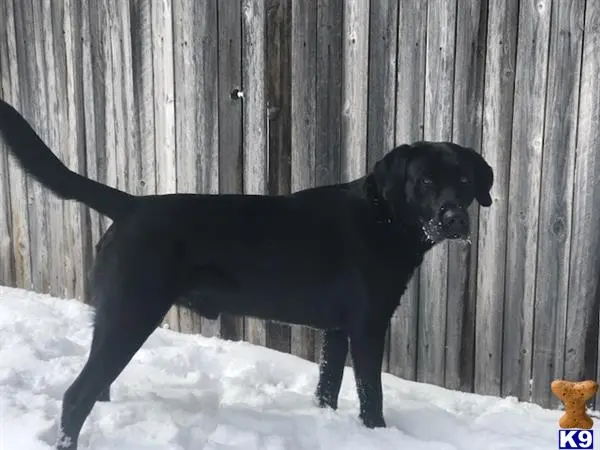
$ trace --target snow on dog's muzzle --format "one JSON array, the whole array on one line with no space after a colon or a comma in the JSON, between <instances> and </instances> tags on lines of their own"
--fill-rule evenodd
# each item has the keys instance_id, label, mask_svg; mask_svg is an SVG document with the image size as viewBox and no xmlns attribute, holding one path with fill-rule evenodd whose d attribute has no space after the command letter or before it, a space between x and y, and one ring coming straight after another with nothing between
<instances>
[{"instance_id":1,"label":"snow on dog's muzzle","mask_svg":"<svg viewBox=\"0 0 600 450\"><path fill-rule=\"evenodd\" d=\"M441 230L441 234L448 239L464 239L468 238L470 230L469 217L467 212L464 208L456 206L448 206L441 209L440 214L440 220L439 222Z\"/></svg>"}]
</instances>

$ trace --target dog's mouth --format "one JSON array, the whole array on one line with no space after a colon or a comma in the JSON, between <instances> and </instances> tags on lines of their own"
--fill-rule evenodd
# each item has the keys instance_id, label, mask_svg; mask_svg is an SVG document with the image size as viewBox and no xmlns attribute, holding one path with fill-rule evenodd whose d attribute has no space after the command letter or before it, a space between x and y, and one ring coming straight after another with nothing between
<instances>
[{"instance_id":1,"label":"dog's mouth","mask_svg":"<svg viewBox=\"0 0 600 450\"><path fill-rule=\"evenodd\" d=\"M426 221L422 222L421 226L424 237L428 243L435 244L446 239L452 240L456 240L470 243L470 233L469 218L467 212L462 208L442 208L436 216Z\"/></svg>"}]
</instances>

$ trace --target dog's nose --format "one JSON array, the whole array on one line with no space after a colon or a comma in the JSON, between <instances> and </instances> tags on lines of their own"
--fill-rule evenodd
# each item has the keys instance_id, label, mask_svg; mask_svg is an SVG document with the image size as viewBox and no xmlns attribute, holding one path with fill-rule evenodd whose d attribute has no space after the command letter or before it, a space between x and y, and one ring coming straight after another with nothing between
<instances>
[{"instance_id":1,"label":"dog's nose","mask_svg":"<svg viewBox=\"0 0 600 450\"><path fill-rule=\"evenodd\" d=\"M443 231L451 238L465 237L469 233L469 220L467 212L461 208L448 208L442 213L441 222Z\"/></svg>"}]
</instances>

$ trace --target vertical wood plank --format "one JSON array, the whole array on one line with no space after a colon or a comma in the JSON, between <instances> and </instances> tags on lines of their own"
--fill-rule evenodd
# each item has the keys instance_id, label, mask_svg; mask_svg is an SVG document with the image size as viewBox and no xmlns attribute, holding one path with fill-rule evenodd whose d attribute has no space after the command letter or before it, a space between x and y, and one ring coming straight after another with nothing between
<instances>
[{"instance_id":1,"label":"vertical wood plank","mask_svg":"<svg viewBox=\"0 0 600 450\"><path fill-rule=\"evenodd\" d=\"M375 163L393 148L395 139L395 126L396 68L398 16L397 2L392 0L384 0L371 3L370 10L369 51L368 109L367 128L367 170L371 171ZM386 351L383 362L383 371L389 371L390 329L386 338Z\"/></svg>"},{"instance_id":2,"label":"vertical wood plank","mask_svg":"<svg viewBox=\"0 0 600 450\"><path fill-rule=\"evenodd\" d=\"M511 395L523 400L529 400L533 335L535 281L537 250L539 205L544 126L544 121L550 18L552 4L550 0L520 1L519 28L518 37L510 170L505 305L502 372L502 395Z\"/></svg>"},{"instance_id":3,"label":"vertical wood plank","mask_svg":"<svg viewBox=\"0 0 600 450\"><path fill-rule=\"evenodd\" d=\"M123 123L123 134L121 143L124 147L120 159L120 166L126 169L126 173L120 174L122 178L118 185L122 189L132 194L137 195L143 193L143 182L141 141L139 119L136 103L135 93L138 80L135 76L133 45L132 35L137 31L134 26L131 10L131 5L127 2L113 0L113 14L115 25L119 29L118 40L113 40L113 50L116 59L121 64L120 76L122 92L120 102L116 107L121 111Z\"/></svg>"},{"instance_id":4,"label":"vertical wood plank","mask_svg":"<svg viewBox=\"0 0 600 450\"><path fill-rule=\"evenodd\" d=\"M3 141L0 138L0 170L0 174L2 174L2 180L0 184L0 259L1 263L0 268L0 284L10 286L14 284L14 258L12 252L11 237L12 239L12 226L10 196L10 183L8 171L8 152ZM0 98L9 98L8 92L5 92L0 85ZM4 30L0 29L0 36L4 36Z\"/></svg>"},{"instance_id":5,"label":"vertical wood plank","mask_svg":"<svg viewBox=\"0 0 600 450\"><path fill-rule=\"evenodd\" d=\"M437 0L429 0L427 20L427 43L425 81L425 108L424 139L429 140L452 140L452 123L456 3ZM446 324L448 257L448 242L442 242L428 252L424 259L420 272L419 325L419 351L417 361L417 380L442 385L444 380Z\"/></svg>"},{"instance_id":6,"label":"vertical wood plank","mask_svg":"<svg viewBox=\"0 0 600 450\"><path fill-rule=\"evenodd\" d=\"M159 192L157 172L161 169L157 160L156 147L160 148L166 144L157 138L157 131L155 127L156 116L155 105L156 98L154 88L155 84L154 75L155 66L153 46L154 36L153 32L156 13L152 10L157 7L156 2L148 2L141 0L132 0L130 4L130 16L132 31L131 35L133 78L135 82L133 93L139 133L139 149L140 157L139 162L130 157L129 165L136 168L137 173L142 175L138 179L139 185L137 189L138 194L152 195ZM178 312L176 307L172 307L163 319L163 326L179 330ZM156 69L161 70L161 64L157 61Z\"/></svg>"},{"instance_id":7,"label":"vertical wood plank","mask_svg":"<svg viewBox=\"0 0 600 450\"><path fill-rule=\"evenodd\" d=\"M156 140L154 124L155 119L154 98L153 56L151 43L152 39L152 20L151 3L140 0L135 0L131 3L132 51L133 77L135 81L134 102L138 116L140 160L137 170L140 174L138 194L155 194L157 190L155 142ZM136 167L136 161L130 161L130 167Z\"/></svg>"},{"instance_id":8,"label":"vertical wood plank","mask_svg":"<svg viewBox=\"0 0 600 450\"><path fill-rule=\"evenodd\" d=\"M473 388L473 371L475 330L477 254L479 206L475 200L469 209L471 228L470 244L462 243L453 243L449 245L448 268L448 293L446 327L445 387L470 392ZM454 74L453 127L453 142L481 151L482 116L483 112L483 89L485 66L485 49L487 25L487 4L477 0L457 2L456 29L461 31L456 34Z\"/></svg>"},{"instance_id":9,"label":"vertical wood plank","mask_svg":"<svg viewBox=\"0 0 600 450\"><path fill-rule=\"evenodd\" d=\"M563 377L564 347L568 292L574 170L576 147L577 114L585 0L574 0L553 3L550 38L542 171L538 247L538 262L536 275L535 306L535 320L533 326L532 377L532 401L543 406L557 408L560 402L550 391L551 380Z\"/></svg>"},{"instance_id":10,"label":"vertical wood plank","mask_svg":"<svg viewBox=\"0 0 600 450\"><path fill-rule=\"evenodd\" d=\"M10 181L8 175L8 153L5 148L3 141L0 141L0 152L4 153L0 155L0 172L2 175L2 181L0 184L1 193L0 191L0 261L2 261L0 268L0 284L10 286L14 285L14 260L12 252L11 240L12 236L12 222L10 214L11 209L10 202ZM0 95L4 98L4 93L0 88Z\"/></svg>"},{"instance_id":11,"label":"vertical wood plank","mask_svg":"<svg viewBox=\"0 0 600 450\"><path fill-rule=\"evenodd\" d=\"M56 60L56 47L60 45L53 28L53 22L52 5L50 0L42 0L41 5L41 18L40 29L43 46L42 71L39 75L46 85L46 101L47 111L46 122L40 126L47 127L46 136L46 142L59 159L65 163L70 150L63 145L64 133L61 133L62 113L58 98L60 91L61 72L64 72L64 67L58 67L61 63ZM44 219L46 223L49 240L46 244L48 248L48 268L49 290L44 292L57 296L66 296L65 257L65 244L64 201L42 186L47 196L47 209Z\"/></svg>"},{"instance_id":12,"label":"vertical wood plank","mask_svg":"<svg viewBox=\"0 0 600 450\"><path fill-rule=\"evenodd\" d=\"M479 220L479 237L477 267L477 292L474 391L478 393L494 395L500 394L502 366L502 353L503 307L505 286L504 281L506 262L506 227L508 204L508 176L510 163L511 137L518 12L518 0L489 0L488 25L483 121L482 154L494 171L494 183L491 193L493 204L490 208L481 208Z\"/></svg>"},{"instance_id":13,"label":"vertical wood plank","mask_svg":"<svg viewBox=\"0 0 600 450\"><path fill-rule=\"evenodd\" d=\"M289 193L291 188L291 138L290 91L291 65L290 54L291 32L291 0L267 0L266 33L266 61L267 67L266 81L268 120L269 178L268 182L269 194L276 195ZM290 327L276 322L266 321L266 346L289 353L291 344Z\"/></svg>"},{"instance_id":14,"label":"vertical wood plank","mask_svg":"<svg viewBox=\"0 0 600 450\"><path fill-rule=\"evenodd\" d=\"M0 283L10 286L15 284L15 259L13 251L14 246L12 241L16 236L16 232L13 232L12 216L11 193L8 152L2 138L0 138L0 172L2 176L0 198L0 260L2 264L0 268ZM0 97L18 108L19 106L14 103L11 85L11 67L16 67L16 60L9 60L8 39L8 30L12 21L14 29L14 16L12 12L12 2L2 1L0 5L0 15L5 18L0 23ZM20 193L18 189L14 193L15 202L20 201L17 197ZM8 3L10 3L10 11Z\"/></svg>"},{"instance_id":15,"label":"vertical wood plank","mask_svg":"<svg viewBox=\"0 0 600 450\"><path fill-rule=\"evenodd\" d=\"M148 45L147 51L152 54L153 78L154 120L155 144L154 150L156 165L156 194L175 193L177 184L175 142L173 51L172 6L170 0L157 0L151 3L151 23L152 35L151 48L149 43L141 45ZM180 331L178 308L173 306L166 316L171 329Z\"/></svg>"},{"instance_id":16,"label":"vertical wood plank","mask_svg":"<svg viewBox=\"0 0 600 450\"><path fill-rule=\"evenodd\" d=\"M267 136L267 112L265 82L266 68L265 60L266 10L265 0L242 0L242 77L244 97L243 104L243 143L244 193L251 194L267 194L268 163ZM265 321L252 318L245 318L245 339L254 344L266 345Z\"/></svg>"},{"instance_id":17,"label":"vertical wood plank","mask_svg":"<svg viewBox=\"0 0 600 450\"><path fill-rule=\"evenodd\" d=\"M316 124L311 126L316 128L314 166L315 174L314 183L318 186L341 182L341 151L342 141L341 137L342 95L342 81L343 73L342 56L343 16L344 2L340 0L316 0L316 37L311 37L310 43L316 45L316 64L311 61L308 69L316 71ZM311 8L315 3L310 3L307 7L310 20L313 20L313 13ZM312 59L313 46L308 50ZM313 72L309 72L311 84ZM314 101L311 96L310 101Z\"/></svg>"},{"instance_id":18,"label":"vertical wood plank","mask_svg":"<svg viewBox=\"0 0 600 450\"><path fill-rule=\"evenodd\" d=\"M99 129L102 133L104 138L104 153L99 161L100 175L103 179L104 183L114 187L118 185L117 153L116 149L117 145L118 127L114 111L115 107L115 90L113 73L115 69L113 61L112 48L111 5L111 0L103 0L99 6L98 17L98 24L100 40L99 43L102 47L103 64L102 85L98 86L103 95L104 120ZM104 216L100 216L101 233L105 232L113 221L109 218ZM115 87L118 91L119 86Z\"/></svg>"},{"instance_id":19,"label":"vertical wood plank","mask_svg":"<svg viewBox=\"0 0 600 450\"><path fill-rule=\"evenodd\" d=\"M116 0L110 0L108 7L108 19L110 26L110 38L111 72L107 75L111 77L113 89L113 98L111 114L114 122L114 138L113 153L115 172L115 187L121 190L129 191L129 160L128 153L135 152L135 148L128 146L128 138L134 127L129 123L131 119L127 114L128 109L126 100L133 87L127 84L126 74L131 71L131 66L125 57L122 47L125 36L130 34L130 30L122 27L128 24L126 19L128 15L123 9L123 2Z\"/></svg>"},{"instance_id":20,"label":"vertical wood plank","mask_svg":"<svg viewBox=\"0 0 600 450\"><path fill-rule=\"evenodd\" d=\"M195 192L197 180L197 151L202 152L203 148L197 141L196 116L198 112L196 106L196 68L194 53L199 50L196 46L194 30L197 25L193 2L186 0L176 0L172 2L173 14L173 44L175 103L175 118L176 174L176 192ZM178 330L185 333L201 333L201 317L189 309L183 306L178 306ZM199 57L202 61L204 55L200 53ZM205 93L199 92L200 97Z\"/></svg>"},{"instance_id":21,"label":"vertical wood plank","mask_svg":"<svg viewBox=\"0 0 600 450\"><path fill-rule=\"evenodd\" d=\"M175 102L177 172L177 192L218 193L218 124L217 17L216 2L197 3L189 0L178 0L173 3L174 28ZM180 331L189 333L200 332L206 336L219 335L219 321L202 318L188 309L179 306L179 319Z\"/></svg>"},{"instance_id":22,"label":"vertical wood plank","mask_svg":"<svg viewBox=\"0 0 600 450\"><path fill-rule=\"evenodd\" d=\"M236 2L228 2L226 6L220 1L218 5L218 33L219 37L218 54L219 76L219 191L223 193L239 193L243 192L242 177L243 172L242 133L242 101L231 94L242 87L241 68L241 2ZM244 331L244 318L227 315L221 315L221 336L230 339L242 339Z\"/></svg>"},{"instance_id":23,"label":"vertical wood plank","mask_svg":"<svg viewBox=\"0 0 600 450\"><path fill-rule=\"evenodd\" d=\"M154 120L157 194L175 193L177 183L176 172L174 106L173 43L172 16L170 0L156 0L151 11L152 23L152 48L147 50L152 53L153 65L154 95Z\"/></svg>"},{"instance_id":24,"label":"vertical wood plank","mask_svg":"<svg viewBox=\"0 0 600 450\"><path fill-rule=\"evenodd\" d=\"M368 72L369 6L369 0L356 0L358 1L345 3L343 11L343 66L342 93L342 142L341 165L342 181L350 181L364 175L366 170L367 120L368 80Z\"/></svg>"},{"instance_id":25,"label":"vertical wood plank","mask_svg":"<svg viewBox=\"0 0 600 450\"><path fill-rule=\"evenodd\" d=\"M341 146L342 87L343 69L342 59L343 53L343 14L344 2L340 0L316 0L316 7L316 74L316 121L315 127L314 186L321 186L341 182ZM307 358L313 361L318 361L320 357L323 338L323 332L316 330L304 330L307 340L307 353L313 353Z\"/></svg>"},{"instance_id":26,"label":"vertical wood plank","mask_svg":"<svg viewBox=\"0 0 600 450\"><path fill-rule=\"evenodd\" d=\"M196 27L194 42L196 50L196 76L197 124L197 130L200 134L197 139L196 146L196 151L200 150L196 163L196 167L199 172L195 191L213 194L219 193L219 133L218 110L218 57L217 2L210 1L202 5L195 2L194 18L199 22ZM220 332L220 320L212 320L205 318L201 318L201 331L204 336L218 336ZM201 6L205 7L198 10Z\"/></svg>"},{"instance_id":27,"label":"vertical wood plank","mask_svg":"<svg viewBox=\"0 0 600 450\"><path fill-rule=\"evenodd\" d=\"M52 2L51 7L52 32L51 39L53 40L55 81L54 87L56 106L54 111L50 111L50 115L54 117L56 131L55 142L52 147L70 169L78 173L80 172L79 155L79 149L77 145L78 119L75 115L75 97L77 89L73 67L75 57L73 51L73 28L71 23L73 6L70 0L66 0L62 2ZM55 275L61 284L54 290L62 297L81 299L83 294L82 247L81 205L76 202L68 201L63 201L57 198L57 202L61 205L63 215L60 219L62 230L62 234L57 235L58 243L57 247L59 254L53 257L55 264L55 270L60 273ZM52 77L50 66L47 74Z\"/></svg>"},{"instance_id":28,"label":"vertical wood plank","mask_svg":"<svg viewBox=\"0 0 600 450\"><path fill-rule=\"evenodd\" d=\"M424 101L425 79L421 74L425 73L427 10L427 1L410 0L398 3L398 26L397 39L398 45L396 79L397 86L396 97L395 145L423 140L424 118ZM392 317L390 325L390 346L389 367L390 373L409 380L416 380L417 370L419 303L419 284L420 272L418 268L411 279L396 311Z\"/></svg>"},{"instance_id":29,"label":"vertical wood plank","mask_svg":"<svg viewBox=\"0 0 600 450\"><path fill-rule=\"evenodd\" d=\"M566 341L567 354L573 358L565 362L565 376L572 376L577 374L573 368L575 362L580 362L584 357L583 374L587 379L594 379L594 373L591 369L594 356L596 357L596 380L600 375L600 339L598 327L600 320L600 265L597 249L600 244L600 237L598 231L598 208L591 205L598 205L599 188L597 180L586 192L577 190L588 187L578 184L585 179L588 184L597 179L600 166L600 156L598 152L600 145L600 131L598 127L600 120L600 7L597 2L587 0L585 11L585 25L580 90L579 117L577 139L577 154L576 158L577 176L574 191L587 196L585 200L578 198L573 208L594 208L593 216L584 215L585 209L577 209L579 226L575 231L582 232L582 216L589 220L587 229L592 235L592 240L587 242L589 247L579 247L580 253L573 255L578 259L571 259L571 274L574 283L569 285L569 311L575 311L575 316L567 319L567 330L575 324L585 330L585 347L581 353L582 338L574 336L576 340ZM582 323L577 316L580 310L580 303L574 298L585 302L589 307L588 323ZM582 274L573 273L573 260L578 261L584 260L592 262L592 266L584 265L588 272L584 269ZM574 234L577 238L578 245L584 245L581 234ZM584 283L578 284L578 276L587 276ZM596 396L594 408L598 409L600 402ZM573 354L569 352L569 348L580 348ZM582 158L579 158L579 149L583 150ZM596 355L591 354L595 346L597 350ZM589 342L595 337L595 342ZM587 253L581 252L585 248Z\"/></svg>"},{"instance_id":30,"label":"vertical wood plank","mask_svg":"<svg viewBox=\"0 0 600 450\"><path fill-rule=\"evenodd\" d=\"M79 69L81 74L81 98L79 104L80 121L78 126L83 127L82 134L82 173L93 179L97 179L96 161L95 157L96 147L96 134L94 106L96 101L95 94L93 63L92 36L91 14L88 0L83 0L78 3L80 7L78 17L73 21L80 24L81 36L81 65ZM89 292L88 272L92 266L95 253L95 245L98 233L97 216L90 208L82 206L82 220L85 231L83 236L83 270L85 270L86 282L84 286L84 302L89 303L91 299Z\"/></svg>"},{"instance_id":31,"label":"vertical wood plank","mask_svg":"<svg viewBox=\"0 0 600 450\"><path fill-rule=\"evenodd\" d=\"M369 29L370 7L369 0L359 0L355 2L345 2L343 10L342 61L342 100L341 123L341 155L340 162L341 182L347 182L362 176L366 173L367 156L367 121L368 99L368 72ZM346 365L351 366L352 361L350 351L346 360Z\"/></svg>"},{"instance_id":32,"label":"vertical wood plank","mask_svg":"<svg viewBox=\"0 0 600 450\"><path fill-rule=\"evenodd\" d=\"M16 31L17 53L24 63L19 65L20 101L21 107L20 111L44 141L48 141L46 86L42 77L44 72L43 61L42 17L41 2L14 2L16 16L15 27ZM25 175L28 196L27 198L28 216L30 231L30 248L31 260L36 263L32 267L30 288L38 292L48 292L50 287L49 270L49 254L48 249L50 245L47 218L48 204L47 191L36 181L31 177Z\"/></svg>"},{"instance_id":33,"label":"vertical wood plank","mask_svg":"<svg viewBox=\"0 0 600 450\"><path fill-rule=\"evenodd\" d=\"M13 157L8 157L7 161L8 177L10 184L11 250L14 263L14 278L16 286L31 290L33 281L30 245L30 232L28 204L29 195L26 176ZM19 76L23 70L23 56L19 51L22 47L17 43L19 36L16 31L20 24L19 9L14 7L14 2L7 0L4 4L4 31L0 38L0 64L3 68L0 80L2 84L3 97L22 112L21 90Z\"/></svg>"},{"instance_id":34,"label":"vertical wood plank","mask_svg":"<svg viewBox=\"0 0 600 450\"><path fill-rule=\"evenodd\" d=\"M84 105L86 110L86 133L89 128L86 139L87 143L87 175L97 181L111 185L116 178L116 174L111 169L111 153L114 147L114 130L112 110L112 79L109 75L111 71L110 40L108 21L107 2L100 2L91 4L86 0L85 4L89 15L89 72L86 66L87 58L87 47L84 41L84 90L86 98L93 99L93 103L88 102ZM102 233L107 229L110 220L87 207L91 228L91 236L92 246L97 243ZM91 84L89 91L85 92L86 81Z\"/></svg>"},{"instance_id":35,"label":"vertical wood plank","mask_svg":"<svg viewBox=\"0 0 600 450\"><path fill-rule=\"evenodd\" d=\"M297 191L315 185L315 147L316 105L315 101L316 89L316 21L317 9L315 0L309 0L301 2L292 1L291 75L291 115L292 119L291 140L291 191ZM300 357L311 360L315 358L315 337L312 329L294 325L291 328L291 353Z\"/></svg>"},{"instance_id":36,"label":"vertical wood plank","mask_svg":"<svg viewBox=\"0 0 600 450\"><path fill-rule=\"evenodd\" d=\"M86 174L85 159L85 129L84 106L85 98L83 89L83 44L82 3L70 0L65 4L64 17L65 35L65 51L67 95L67 103L66 107L69 132L70 151L68 165L81 174ZM74 202L65 206L65 222L73 218L68 231L68 242L71 247L70 260L71 268L67 271L77 278L70 284L75 298L84 301L88 282L87 274L90 268L86 255L90 250L88 246L89 232L89 223L86 219L85 209L89 209L84 205Z\"/></svg>"},{"instance_id":37,"label":"vertical wood plank","mask_svg":"<svg viewBox=\"0 0 600 450\"><path fill-rule=\"evenodd\" d=\"M570 270L569 275L569 290L565 350L565 378L578 380L595 378L598 372L596 368L596 360L598 356L598 331L600 296L599 284L600 280L600 234L597 227L600 222L600 186L598 182L598 174L600 170L600 130L598 126L600 122L600 31L600 6L597 1L586 1L582 54L575 168Z\"/></svg>"}]
</instances>

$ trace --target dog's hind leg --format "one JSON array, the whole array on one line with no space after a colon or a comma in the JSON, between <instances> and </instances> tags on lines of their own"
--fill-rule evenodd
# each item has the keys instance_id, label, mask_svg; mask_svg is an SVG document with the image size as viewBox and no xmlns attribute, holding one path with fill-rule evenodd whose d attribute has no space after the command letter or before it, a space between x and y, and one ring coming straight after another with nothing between
<instances>
[{"instance_id":1,"label":"dog's hind leg","mask_svg":"<svg viewBox=\"0 0 600 450\"><path fill-rule=\"evenodd\" d=\"M125 310L113 311L111 319L102 324L101 333L96 334L96 344L80 374L64 394L59 437L56 448L75 450L81 428L96 401L122 371L155 328L167 311L170 304L159 301L150 301L146 298L136 298ZM142 303L147 305L143 310L144 317L141 321L137 309L130 306Z\"/></svg>"},{"instance_id":2,"label":"dog's hind leg","mask_svg":"<svg viewBox=\"0 0 600 450\"><path fill-rule=\"evenodd\" d=\"M322 346L319 370L319 379L316 391L316 398L320 407L329 407L337 410L338 398L343 376L343 372L348 349L348 337L345 331L339 330L326 330L324 333L324 338Z\"/></svg>"},{"instance_id":3,"label":"dog's hind leg","mask_svg":"<svg viewBox=\"0 0 600 450\"><path fill-rule=\"evenodd\" d=\"M90 351L90 355L89 357L98 350L98 345L102 338L101 337L104 332L103 325L99 320L97 320L94 329ZM104 402L110 402L110 384L104 388L97 398L97 401Z\"/></svg>"}]
</instances>

